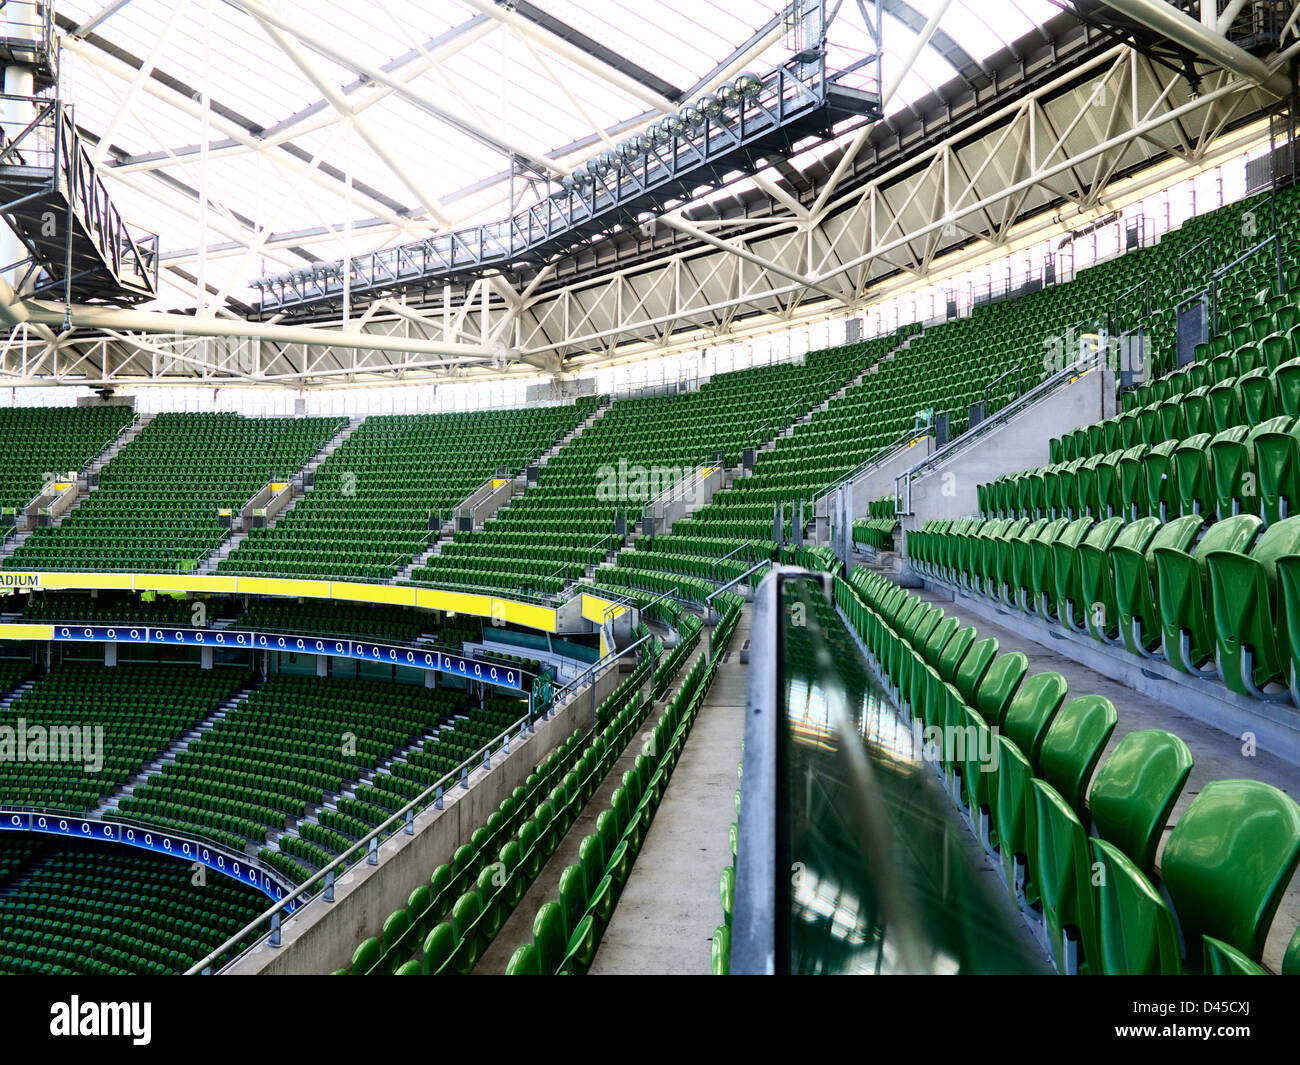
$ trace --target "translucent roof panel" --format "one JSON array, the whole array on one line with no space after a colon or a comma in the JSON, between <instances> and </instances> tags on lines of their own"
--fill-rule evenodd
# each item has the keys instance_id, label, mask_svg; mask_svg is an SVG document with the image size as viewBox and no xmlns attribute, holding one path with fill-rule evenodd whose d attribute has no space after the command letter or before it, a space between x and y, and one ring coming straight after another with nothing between
<instances>
[{"instance_id":1,"label":"translucent roof panel","mask_svg":"<svg viewBox=\"0 0 1300 1065\"><path fill-rule=\"evenodd\" d=\"M512 154L531 171L513 182L516 195L545 196L550 183L658 115L681 95L712 89L739 48L748 48L742 67L762 72L790 57L780 0L531 0L512 9L489 0L129 0L118 7L100 0L58 0L58 18L65 35L65 87L80 126L94 138L106 137L102 162L113 196L127 219L159 231L165 267L173 272L166 304L194 303L194 276L236 299L251 300L250 278L504 216L510 200ZM1004 49L1058 11L1049 0L951 0L939 23L946 47L927 47L907 69L887 110L894 114L963 73L958 67ZM943 0L884 0L884 83L896 79L921 27ZM873 47L856 2L843 0L828 36L830 69L843 70L871 53Z\"/></svg>"}]
</instances>

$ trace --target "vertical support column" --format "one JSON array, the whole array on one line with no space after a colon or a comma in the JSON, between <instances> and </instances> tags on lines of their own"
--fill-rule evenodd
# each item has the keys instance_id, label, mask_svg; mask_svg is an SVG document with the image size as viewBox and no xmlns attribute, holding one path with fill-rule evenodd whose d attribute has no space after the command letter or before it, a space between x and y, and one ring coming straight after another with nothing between
<instances>
[{"instance_id":1,"label":"vertical support column","mask_svg":"<svg viewBox=\"0 0 1300 1065\"><path fill-rule=\"evenodd\" d=\"M214 663L214 648L210 647L202 647L200 657L200 667L204 670L212 670Z\"/></svg>"},{"instance_id":2,"label":"vertical support column","mask_svg":"<svg viewBox=\"0 0 1300 1065\"><path fill-rule=\"evenodd\" d=\"M203 0L202 16L203 34L203 43L201 51L201 122L199 164L197 187L200 227L197 264L195 269L196 287L196 305L200 313L207 307L209 296L207 289L207 256L209 213L209 199L208 188L211 130L211 82L212 0Z\"/></svg>"},{"instance_id":3,"label":"vertical support column","mask_svg":"<svg viewBox=\"0 0 1300 1065\"><path fill-rule=\"evenodd\" d=\"M117 664L117 644L110 642L105 644L104 657L104 663L106 667L115 667Z\"/></svg>"},{"instance_id":4,"label":"vertical support column","mask_svg":"<svg viewBox=\"0 0 1300 1065\"><path fill-rule=\"evenodd\" d=\"M853 548L853 524L855 513L853 501L853 486L851 481L846 483L843 489L844 501L845 521L843 541L843 553L840 560L848 567L851 561Z\"/></svg>"},{"instance_id":5,"label":"vertical support column","mask_svg":"<svg viewBox=\"0 0 1300 1065\"><path fill-rule=\"evenodd\" d=\"M316 668L315 672L317 677L326 677L328 674L328 656L324 655L316 655Z\"/></svg>"},{"instance_id":6,"label":"vertical support column","mask_svg":"<svg viewBox=\"0 0 1300 1065\"><path fill-rule=\"evenodd\" d=\"M6 142L19 136L35 116L34 95L34 68L22 65L10 65L3 69L3 91L5 98L0 106L0 119L3 123L3 134ZM6 4L1 23L7 36L21 40L40 40L42 31L34 2ZM28 253L15 233L6 225L0 223L0 267L6 267L25 258ZM15 270L6 272L6 279L16 287L20 274Z\"/></svg>"}]
</instances>

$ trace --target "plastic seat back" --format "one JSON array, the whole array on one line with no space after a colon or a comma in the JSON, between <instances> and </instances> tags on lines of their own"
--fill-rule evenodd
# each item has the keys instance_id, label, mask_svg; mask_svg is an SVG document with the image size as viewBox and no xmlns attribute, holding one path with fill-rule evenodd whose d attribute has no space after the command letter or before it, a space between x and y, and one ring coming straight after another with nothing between
<instances>
[{"instance_id":1,"label":"plastic seat back","mask_svg":"<svg viewBox=\"0 0 1300 1065\"><path fill-rule=\"evenodd\" d=\"M1021 652L1010 652L996 658L987 668L975 694L974 707L991 726L1000 726L1007 707L1024 677L1028 667L1028 658Z\"/></svg>"},{"instance_id":2,"label":"plastic seat back","mask_svg":"<svg viewBox=\"0 0 1300 1065\"><path fill-rule=\"evenodd\" d=\"M1258 962L1276 908L1300 858L1300 805L1271 784L1247 780L1227 780L1208 783L1184 813L1170 835L1162 857L1161 871L1188 947L1206 935L1220 939Z\"/></svg>"},{"instance_id":3,"label":"plastic seat back","mask_svg":"<svg viewBox=\"0 0 1300 1065\"><path fill-rule=\"evenodd\" d=\"M1093 838L1089 840L1094 865L1100 872L1097 894L1097 935L1099 966L1096 970L1105 975L1177 975L1181 972L1180 953L1177 926L1167 904L1136 864L1119 848L1107 840Z\"/></svg>"},{"instance_id":4,"label":"plastic seat back","mask_svg":"<svg viewBox=\"0 0 1300 1065\"><path fill-rule=\"evenodd\" d=\"M1073 698L1065 702L1052 720L1041 742L1036 765L1043 778L1053 786L1079 818L1086 818L1085 797L1088 783L1118 720L1117 713L1111 701L1101 695L1089 694Z\"/></svg>"},{"instance_id":5,"label":"plastic seat back","mask_svg":"<svg viewBox=\"0 0 1300 1065\"><path fill-rule=\"evenodd\" d=\"M1068 804L1051 785L1036 777L1030 784L1034 813L1028 820L1029 836L1029 860L1032 864L1032 878L1036 886L1050 945L1059 971L1067 971L1066 936L1078 943L1077 972L1087 972L1098 966L1097 929L1088 840L1083 825Z\"/></svg>"},{"instance_id":6,"label":"plastic seat back","mask_svg":"<svg viewBox=\"0 0 1300 1065\"><path fill-rule=\"evenodd\" d=\"M1208 622L1208 573L1205 560L1210 553L1218 551L1245 552L1262 528L1262 520L1255 515L1239 514L1210 525L1192 553L1169 547L1161 547L1153 550L1157 573L1157 600L1164 645L1171 665L1189 673L1214 652ZM1181 643L1184 633L1188 639L1187 652L1182 651Z\"/></svg>"},{"instance_id":7,"label":"plastic seat back","mask_svg":"<svg viewBox=\"0 0 1300 1065\"><path fill-rule=\"evenodd\" d=\"M1284 668L1281 644L1285 645L1286 628L1285 615L1280 612L1277 565L1280 559L1300 553L1300 516L1278 522L1264 531L1250 552L1210 551L1205 558L1210 588L1210 599L1217 661L1221 677L1229 689L1245 695L1255 695L1269 681L1279 676Z\"/></svg>"},{"instance_id":8,"label":"plastic seat back","mask_svg":"<svg viewBox=\"0 0 1300 1065\"><path fill-rule=\"evenodd\" d=\"M995 637L986 637L971 644L968 650L956 666L952 682L967 703L973 705L977 691L990 665L998 654L999 643ZM1300 598L1296 605L1300 608Z\"/></svg>"},{"instance_id":9,"label":"plastic seat back","mask_svg":"<svg viewBox=\"0 0 1300 1065\"><path fill-rule=\"evenodd\" d=\"M1269 975L1266 969L1229 944L1210 936L1203 936L1203 970L1206 975L1222 976Z\"/></svg>"},{"instance_id":10,"label":"plastic seat back","mask_svg":"<svg viewBox=\"0 0 1300 1065\"><path fill-rule=\"evenodd\" d=\"M1125 734L1097 771L1088 794L1089 814L1100 836L1114 844L1132 859L1143 872L1149 875L1153 872L1156 852L1165 825L1192 768L1193 760L1186 743L1178 737L1162 730L1141 730Z\"/></svg>"},{"instance_id":11,"label":"plastic seat back","mask_svg":"<svg viewBox=\"0 0 1300 1065\"><path fill-rule=\"evenodd\" d=\"M1003 732L1034 765L1043 736L1066 696L1067 686L1063 675L1055 672L1042 672L1027 678L1017 688L999 722Z\"/></svg>"}]
</instances>

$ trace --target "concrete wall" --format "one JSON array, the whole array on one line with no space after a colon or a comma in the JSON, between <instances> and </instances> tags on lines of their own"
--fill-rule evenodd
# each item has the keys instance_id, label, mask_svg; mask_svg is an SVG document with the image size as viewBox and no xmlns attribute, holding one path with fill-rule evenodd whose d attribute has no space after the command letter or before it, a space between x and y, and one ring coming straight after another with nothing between
<instances>
[{"instance_id":1,"label":"concrete wall","mask_svg":"<svg viewBox=\"0 0 1300 1065\"><path fill-rule=\"evenodd\" d=\"M868 517L870 503L884 496L892 496L895 489L895 477L934 452L934 436L928 435L916 437L894 449L867 468L851 482L852 517L856 519ZM830 543L831 512L831 496L820 497L816 505L814 543L823 544Z\"/></svg>"},{"instance_id":2,"label":"concrete wall","mask_svg":"<svg viewBox=\"0 0 1300 1065\"><path fill-rule=\"evenodd\" d=\"M902 472L932 454L935 448L934 437L929 434L906 443L884 457L852 482L853 518L864 518L868 516L870 503L884 496L892 496L895 489L895 478Z\"/></svg>"},{"instance_id":3,"label":"concrete wall","mask_svg":"<svg viewBox=\"0 0 1300 1065\"><path fill-rule=\"evenodd\" d=\"M1114 371L1097 367L1069 384L1061 386L1001 426L996 426L914 480L911 487L911 514L901 520L905 530L917 529L928 520L972 515L978 511L977 487L1002 475L1049 464L1049 440L1073 429L1115 415L1116 409Z\"/></svg>"},{"instance_id":4,"label":"concrete wall","mask_svg":"<svg viewBox=\"0 0 1300 1065\"><path fill-rule=\"evenodd\" d=\"M490 770L477 769L471 776L468 791L456 786L444 795L444 810L429 809L415 819L415 835L399 833L379 847L379 865L358 864L337 879L333 904L317 898L283 925L282 946L273 949L263 941L225 971L233 975L325 974L347 965L356 946L367 937L378 935L385 917L404 906L412 889L427 882L436 866L449 862L454 853L517 786L522 785L535 766L578 727L590 728L593 705L590 687L573 698L522 742L512 739L510 756L496 757ZM603 671L595 686L595 706L614 691L623 678L617 663Z\"/></svg>"},{"instance_id":5,"label":"concrete wall","mask_svg":"<svg viewBox=\"0 0 1300 1065\"><path fill-rule=\"evenodd\" d=\"M489 480L486 486L489 490L482 497L471 504L467 508L476 527L480 527L510 502L517 491L514 479L510 478L497 488L491 489L492 480Z\"/></svg>"}]
</instances>

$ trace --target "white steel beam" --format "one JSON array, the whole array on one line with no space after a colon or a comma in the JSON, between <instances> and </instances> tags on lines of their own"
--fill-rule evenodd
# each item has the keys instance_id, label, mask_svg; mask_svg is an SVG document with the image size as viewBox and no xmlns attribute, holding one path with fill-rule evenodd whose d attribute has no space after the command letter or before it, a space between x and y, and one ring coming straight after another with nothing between
<instances>
[{"instance_id":1,"label":"white steel beam","mask_svg":"<svg viewBox=\"0 0 1300 1065\"><path fill-rule=\"evenodd\" d=\"M1290 82L1284 75L1274 72L1262 61L1226 39L1215 23L1212 29L1162 0L1104 0L1108 5L1230 72L1253 82L1279 98L1287 99L1291 91Z\"/></svg>"},{"instance_id":2,"label":"white steel beam","mask_svg":"<svg viewBox=\"0 0 1300 1065\"><path fill-rule=\"evenodd\" d=\"M571 169L551 158L541 149L518 140L503 131L482 128L449 111L442 102L384 71L349 54L345 42L331 42L305 29L291 18L272 10L257 0L226 0L264 25L273 25L321 56L347 69L354 70L376 83L392 89L397 95L452 126L466 131L494 145L504 152L512 153L558 175L568 175Z\"/></svg>"},{"instance_id":3,"label":"white steel beam","mask_svg":"<svg viewBox=\"0 0 1300 1065\"><path fill-rule=\"evenodd\" d=\"M442 225L450 225L450 220L434 195L414 176L394 153L385 139L374 134L339 90L320 72L294 40L275 25L255 14L254 19L260 23L269 37L327 100L340 118L350 120L355 130L390 171L406 186L432 218Z\"/></svg>"},{"instance_id":4,"label":"white steel beam","mask_svg":"<svg viewBox=\"0 0 1300 1065\"><path fill-rule=\"evenodd\" d=\"M99 141L91 153L92 164L97 165L102 162L122 124L131 113L137 99L145 84L152 76L157 62L169 42L182 15L188 9L190 0L176 0L171 13L118 104L117 110L107 126L99 137Z\"/></svg>"},{"instance_id":5,"label":"white steel beam","mask_svg":"<svg viewBox=\"0 0 1300 1065\"><path fill-rule=\"evenodd\" d=\"M549 32L493 0L461 0L466 6L482 14L487 15L515 31L518 35L535 40L558 55L636 99L661 112L675 111L676 105L670 100L639 82L618 69L605 63L568 41Z\"/></svg>"}]
</instances>

